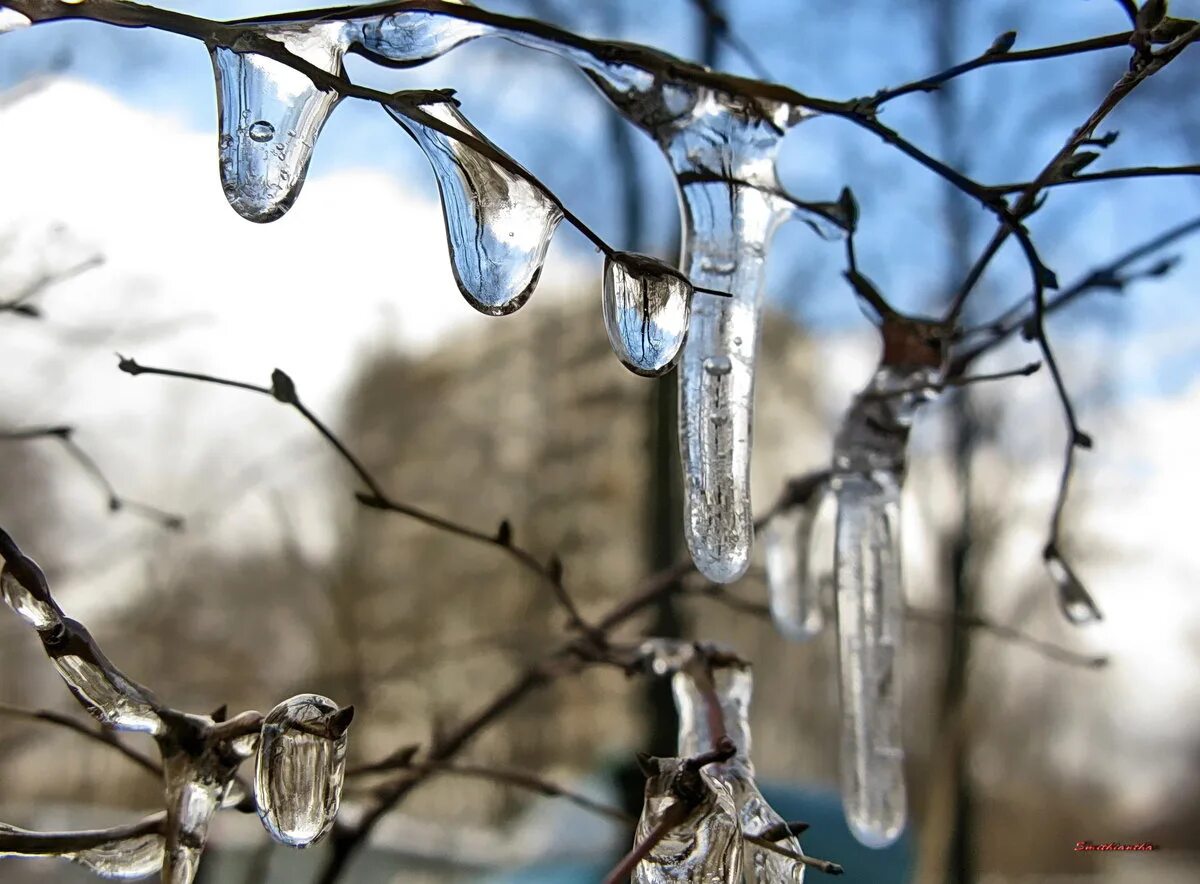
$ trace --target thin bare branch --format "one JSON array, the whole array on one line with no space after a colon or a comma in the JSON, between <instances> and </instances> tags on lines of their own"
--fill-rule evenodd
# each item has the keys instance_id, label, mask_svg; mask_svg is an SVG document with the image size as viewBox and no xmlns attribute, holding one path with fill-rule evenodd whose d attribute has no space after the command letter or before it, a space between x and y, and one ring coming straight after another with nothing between
<instances>
[{"instance_id":1,"label":"thin bare branch","mask_svg":"<svg viewBox=\"0 0 1200 884\"><path fill-rule=\"evenodd\" d=\"M0 715L27 720L47 723L73 731L117 751L145 770L158 776L162 774L161 766L150 758L124 744L112 731L99 727L92 721L83 721L67 715L44 709L28 709L0 703Z\"/></svg>"}]
</instances>

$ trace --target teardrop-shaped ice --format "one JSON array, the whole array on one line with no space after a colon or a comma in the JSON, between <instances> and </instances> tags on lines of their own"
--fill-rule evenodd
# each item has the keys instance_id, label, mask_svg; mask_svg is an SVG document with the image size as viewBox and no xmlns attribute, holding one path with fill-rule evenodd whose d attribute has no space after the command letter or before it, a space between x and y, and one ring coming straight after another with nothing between
<instances>
[{"instance_id":1,"label":"teardrop-shaped ice","mask_svg":"<svg viewBox=\"0 0 1200 884\"><path fill-rule=\"evenodd\" d=\"M742 834L732 796L727 785L701 771L690 770L682 758L655 758L645 761L651 768L645 787L643 810L635 834L635 845L644 842L680 800L679 790L695 796L698 791L702 797L681 823L669 829L636 867L632 878L633 884L743 884Z\"/></svg>"},{"instance_id":2,"label":"teardrop-shaped ice","mask_svg":"<svg viewBox=\"0 0 1200 884\"><path fill-rule=\"evenodd\" d=\"M811 572L810 555L813 533L822 496L815 493L809 500L791 507L775 515L764 532L765 564L770 606L773 621L782 634L793 641L805 641L819 634L824 625L824 615L821 604L820 585Z\"/></svg>"},{"instance_id":3,"label":"teardrop-shaped ice","mask_svg":"<svg viewBox=\"0 0 1200 884\"><path fill-rule=\"evenodd\" d=\"M270 222L282 216L294 204L305 179L314 147L321 130L340 98L335 92L322 89L306 75L285 64L261 54L218 45L211 50L217 89L221 180L227 200L241 216L255 222ZM246 24L261 38L278 41L293 54L331 74L340 72L347 43L347 25L338 21L252 26Z\"/></svg>"},{"instance_id":4,"label":"teardrop-shaped ice","mask_svg":"<svg viewBox=\"0 0 1200 884\"><path fill-rule=\"evenodd\" d=\"M289 846L306 847L323 837L333 825L339 808L346 753L348 717L332 700L315 694L302 694L281 703L264 719L255 777L255 791L261 822L274 839Z\"/></svg>"},{"instance_id":5,"label":"teardrop-shaped ice","mask_svg":"<svg viewBox=\"0 0 1200 884\"><path fill-rule=\"evenodd\" d=\"M898 515L900 490L892 475L882 471L870 476L853 473L835 476L833 485L837 498L835 557L841 699L841 768L844 809L850 829L860 842L875 849L891 845L900 835L906 822L906 802L901 735L900 677L898 657L903 621L903 604Z\"/></svg>"},{"instance_id":6,"label":"teardrop-shaped ice","mask_svg":"<svg viewBox=\"0 0 1200 884\"><path fill-rule=\"evenodd\" d=\"M653 377L667 372L674 364L686 338L693 290L686 277L665 263L646 256L618 251L606 259L602 300L604 320L611 346L626 367L640 375Z\"/></svg>"},{"instance_id":7,"label":"teardrop-shaped ice","mask_svg":"<svg viewBox=\"0 0 1200 884\"><path fill-rule=\"evenodd\" d=\"M490 32L492 28L485 24L463 20L441 12L417 9L405 9L369 18L353 19L350 24L355 28L354 39L357 51L379 63L402 67L419 64L436 58L463 43Z\"/></svg>"},{"instance_id":8,"label":"teardrop-shaped ice","mask_svg":"<svg viewBox=\"0 0 1200 884\"><path fill-rule=\"evenodd\" d=\"M467 301L480 312L495 316L511 314L525 303L536 286L552 234L563 217L560 209L541 189L460 141L388 108L384 108L417 142L433 166L440 193L454 278ZM449 102L422 106L423 111L437 120L489 144L486 138Z\"/></svg>"},{"instance_id":9,"label":"teardrop-shaped ice","mask_svg":"<svg viewBox=\"0 0 1200 884\"><path fill-rule=\"evenodd\" d=\"M705 776L723 783L732 795L742 830L748 834L757 834L786 822L767 802L757 786L751 756L750 706L753 692L753 678L750 666L732 662L720 665L706 664L698 655L672 677L672 688L679 718L678 751L679 756L692 756L712 749L722 735L729 737L737 747L737 753L728 761L705 766ZM748 884L800 883L804 876L804 864L745 841L743 866ZM780 846L797 853L803 853L795 837L779 840ZM715 732L718 724L722 733Z\"/></svg>"},{"instance_id":10,"label":"teardrop-shaped ice","mask_svg":"<svg viewBox=\"0 0 1200 884\"><path fill-rule=\"evenodd\" d=\"M41 572L31 559L25 558L23 563L14 564L6 563L0 574L0 592L9 606L25 621L39 631L53 629L62 623L62 613L50 596ZM16 569L20 569L22 573L18 576Z\"/></svg>"},{"instance_id":11,"label":"teardrop-shaped ice","mask_svg":"<svg viewBox=\"0 0 1200 884\"><path fill-rule=\"evenodd\" d=\"M1070 622L1079 625L1100 621L1104 617L1089 593L1065 559L1051 546L1044 552L1044 559L1047 570L1057 586L1059 605L1064 615Z\"/></svg>"},{"instance_id":12,"label":"teardrop-shaped ice","mask_svg":"<svg viewBox=\"0 0 1200 884\"><path fill-rule=\"evenodd\" d=\"M119 836L90 848L79 850L63 849L54 842L77 838L84 833L45 833L37 833L0 823L0 858L58 857L74 862L101 877L112 880L133 880L157 874L163 865L164 841L163 836L153 833ZM5 835L19 836L34 843L24 850L10 849L5 843Z\"/></svg>"},{"instance_id":13,"label":"teardrop-shaped ice","mask_svg":"<svg viewBox=\"0 0 1200 884\"><path fill-rule=\"evenodd\" d=\"M63 618L60 627L40 633L45 651L72 693L90 714L106 726L121 730L148 733L154 735L160 734L164 725L159 714L160 704L148 689L127 678L101 651L85 627L70 618Z\"/></svg>"}]
</instances>

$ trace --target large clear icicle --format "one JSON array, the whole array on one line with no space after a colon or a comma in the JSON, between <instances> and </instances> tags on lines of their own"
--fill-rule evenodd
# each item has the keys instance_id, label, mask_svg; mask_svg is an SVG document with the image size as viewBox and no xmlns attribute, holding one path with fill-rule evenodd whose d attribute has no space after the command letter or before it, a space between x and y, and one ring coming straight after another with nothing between
<instances>
[{"instance_id":1,"label":"large clear icicle","mask_svg":"<svg viewBox=\"0 0 1200 884\"><path fill-rule=\"evenodd\" d=\"M775 515L764 532L765 565L770 607L773 621L782 634L793 641L807 641L820 633L825 623L819 583L812 572L810 558L814 530L823 494L815 493L806 501L798 503Z\"/></svg>"},{"instance_id":2,"label":"large clear icicle","mask_svg":"<svg viewBox=\"0 0 1200 884\"><path fill-rule=\"evenodd\" d=\"M57 857L68 860L87 869L100 877L113 880L134 880L158 874L163 864L164 840L160 834L152 833L121 835L87 848L73 849L63 846L64 840L76 840L89 833L37 833L0 823L0 859L17 858ZM6 836L16 836L29 843L20 848L6 844Z\"/></svg>"},{"instance_id":3,"label":"large clear icicle","mask_svg":"<svg viewBox=\"0 0 1200 884\"><path fill-rule=\"evenodd\" d=\"M416 140L433 167L439 185L454 278L469 304L487 315L511 314L525 303L537 284L552 234L563 217L558 205L526 178L502 167L499 163L455 139L390 108L384 108ZM485 142L487 138L466 119L450 101L424 105L421 110L441 122Z\"/></svg>"},{"instance_id":4,"label":"large clear icicle","mask_svg":"<svg viewBox=\"0 0 1200 884\"><path fill-rule=\"evenodd\" d=\"M621 361L635 373L646 376L658 376L669 370L675 363L687 334L693 290L689 281L677 270L653 258L619 251L606 259L602 300L603 316L610 343Z\"/></svg>"},{"instance_id":5,"label":"large clear icicle","mask_svg":"<svg viewBox=\"0 0 1200 884\"><path fill-rule=\"evenodd\" d=\"M643 809L635 834L635 844L644 842L682 800L681 795L690 796L696 805L681 822L669 829L637 866L632 876L633 884L743 884L742 832L731 791L725 783L709 776L705 770L694 771L680 758L650 758L643 762L648 769Z\"/></svg>"},{"instance_id":6,"label":"large clear icicle","mask_svg":"<svg viewBox=\"0 0 1200 884\"><path fill-rule=\"evenodd\" d=\"M216 46L210 51L217 85L220 171L224 192L232 207L246 219L257 222L275 221L291 208L303 184L319 133L340 98L335 92L323 90L305 74L275 59L241 46ZM348 38L347 25L339 22L302 23L250 26L259 38L277 41L294 55L331 74L340 73Z\"/></svg>"},{"instance_id":7,"label":"large clear icicle","mask_svg":"<svg viewBox=\"0 0 1200 884\"><path fill-rule=\"evenodd\" d=\"M839 640L839 673L842 712L840 760L844 808L849 827L861 843L877 849L892 844L902 833L906 820L906 795L903 771L900 652L902 640L904 603L899 529L900 499L908 435L916 409L931 397L938 370L927 365L910 367L886 364L916 351L934 338L914 325L895 321L884 323L885 362L850 408L836 437L832 485L837 501L835 545L835 578Z\"/></svg>"},{"instance_id":8,"label":"large clear icicle","mask_svg":"<svg viewBox=\"0 0 1200 884\"><path fill-rule=\"evenodd\" d=\"M261 822L275 840L293 847L306 847L322 838L332 827L338 811L343 781L348 728L353 707L342 710L333 701L319 695L302 694L281 703L264 719L255 775L255 790Z\"/></svg>"}]
</instances>

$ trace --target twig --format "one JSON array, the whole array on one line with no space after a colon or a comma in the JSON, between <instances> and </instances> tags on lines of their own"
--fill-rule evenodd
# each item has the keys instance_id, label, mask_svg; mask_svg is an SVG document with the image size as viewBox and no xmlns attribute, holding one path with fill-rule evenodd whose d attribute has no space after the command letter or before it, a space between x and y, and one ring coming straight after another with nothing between
<instances>
[{"instance_id":1,"label":"twig","mask_svg":"<svg viewBox=\"0 0 1200 884\"><path fill-rule=\"evenodd\" d=\"M745 834L744 839L750 843L788 858L824 873L837 876L844 873L843 867L836 863L816 858L790 850L765 837Z\"/></svg>"},{"instance_id":2,"label":"twig","mask_svg":"<svg viewBox=\"0 0 1200 884\"><path fill-rule=\"evenodd\" d=\"M1075 184L1099 181L1154 177L1164 177L1200 175L1200 165L1191 165L1130 167L1092 172L1082 172L1043 184L1041 188L1051 188ZM1032 186L1032 182L992 185L988 188L998 194L1022 192Z\"/></svg>"},{"instance_id":3,"label":"twig","mask_svg":"<svg viewBox=\"0 0 1200 884\"><path fill-rule=\"evenodd\" d=\"M641 841L636 844L618 863L604 879L603 884L624 884L631 876L639 864L670 831L683 823L691 812L691 808L682 800L678 800L664 811L660 820Z\"/></svg>"},{"instance_id":4,"label":"twig","mask_svg":"<svg viewBox=\"0 0 1200 884\"><path fill-rule=\"evenodd\" d=\"M350 467L367 488L370 493L356 492L356 499L367 507L401 514L430 526L471 540L500 548L521 565L549 584L558 602L567 613L572 626L586 633L592 632L592 628L583 618L565 587L561 562L554 556L544 566L533 553L513 542L510 522L504 520L495 534L486 533L393 499L358 458L319 417L303 404L290 377L278 369L274 370L270 387L198 373L140 365L132 358L121 357L118 366L120 370L132 375L148 374L215 384L265 395L294 408L329 444Z\"/></svg>"},{"instance_id":5,"label":"twig","mask_svg":"<svg viewBox=\"0 0 1200 884\"><path fill-rule=\"evenodd\" d=\"M43 275L27 285L15 295L4 301L0 301L0 312L9 312L29 318L41 318L41 309L27 302L52 287L77 276L104 263L103 256L96 255L66 269Z\"/></svg>"},{"instance_id":6,"label":"twig","mask_svg":"<svg viewBox=\"0 0 1200 884\"><path fill-rule=\"evenodd\" d=\"M147 771L158 776L162 775L162 767L150 758L124 744L113 732L96 726L90 722L84 722L70 716L44 709L27 709L0 703L0 715L47 723L68 729L114 749Z\"/></svg>"},{"instance_id":7,"label":"twig","mask_svg":"<svg viewBox=\"0 0 1200 884\"><path fill-rule=\"evenodd\" d=\"M72 832L37 832L22 830L13 831L8 827L0 826L0 855L11 854L26 856L51 856L83 851L103 846L114 841L150 834L165 834L166 813L157 813L136 823L104 829Z\"/></svg>"},{"instance_id":8,"label":"twig","mask_svg":"<svg viewBox=\"0 0 1200 884\"><path fill-rule=\"evenodd\" d=\"M128 511L153 521L165 529L177 531L182 530L185 524L184 518L151 505L121 495L91 455L74 440L75 427L65 425L55 425L0 431L0 441L29 441L41 439L50 439L59 442L70 456L105 494L110 512Z\"/></svg>"},{"instance_id":9,"label":"twig","mask_svg":"<svg viewBox=\"0 0 1200 884\"><path fill-rule=\"evenodd\" d=\"M1070 650L1048 641L1031 636L1014 627L996 623L979 615L958 615L918 608L909 605L906 609L906 616L914 621L940 625L952 620L960 628L976 629L1035 652L1050 660L1091 669L1103 668L1110 663L1108 655L1089 655Z\"/></svg>"}]
</instances>

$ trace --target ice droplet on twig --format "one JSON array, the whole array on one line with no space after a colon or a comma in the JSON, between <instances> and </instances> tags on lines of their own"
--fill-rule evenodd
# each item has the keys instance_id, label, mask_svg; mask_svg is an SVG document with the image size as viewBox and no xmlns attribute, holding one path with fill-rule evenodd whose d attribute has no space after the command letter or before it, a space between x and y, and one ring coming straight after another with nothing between
<instances>
[{"instance_id":1,"label":"ice droplet on twig","mask_svg":"<svg viewBox=\"0 0 1200 884\"><path fill-rule=\"evenodd\" d=\"M1071 567L1052 544L1043 551L1043 558L1047 569L1058 590L1058 601L1063 614L1072 624L1080 625L1100 621L1104 617L1089 593Z\"/></svg>"},{"instance_id":2,"label":"ice droplet on twig","mask_svg":"<svg viewBox=\"0 0 1200 884\"><path fill-rule=\"evenodd\" d=\"M77 850L61 849L54 844L60 838L60 833L37 833L0 823L0 858L56 857L68 860L87 869L100 877L113 880L134 880L158 874L163 864L164 838L155 832L114 838L91 847ZM5 835L18 836L31 843L20 849L9 849L4 846ZM77 837L83 833L61 833ZM45 841L45 846L39 845L38 841Z\"/></svg>"},{"instance_id":3,"label":"ice droplet on twig","mask_svg":"<svg viewBox=\"0 0 1200 884\"><path fill-rule=\"evenodd\" d=\"M602 297L603 317L611 346L626 367L642 376L657 376L666 372L674 365L686 337L693 291L690 283L678 270L655 259L631 253L619 252L606 258Z\"/></svg>"},{"instance_id":4,"label":"ice droplet on twig","mask_svg":"<svg viewBox=\"0 0 1200 884\"><path fill-rule=\"evenodd\" d=\"M282 216L294 203L305 180L312 153L320 131L339 100L337 93L319 88L307 75L271 57L239 47L215 46L211 51L218 97L219 153L222 186L229 203L243 217L256 222L270 222ZM275 40L294 55L331 74L340 73L347 42L347 26L339 22L300 22L291 24L248 26L260 39Z\"/></svg>"},{"instance_id":5,"label":"ice droplet on twig","mask_svg":"<svg viewBox=\"0 0 1200 884\"><path fill-rule=\"evenodd\" d=\"M775 515L764 532L765 564L770 607L773 621L782 634L793 641L805 641L814 637L824 628L824 615L821 602L820 585L811 572L810 556L814 530L823 494L815 493L806 501L795 505Z\"/></svg>"},{"instance_id":6,"label":"ice droplet on twig","mask_svg":"<svg viewBox=\"0 0 1200 884\"><path fill-rule=\"evenodd\" d=\"M255 791L261 822L275 840L293 847L306 847L323 837L333 825L338 811L343 781L348 728L353 707L342 710L331 700L315 694L302 694L285 701L274 708L263 721L255 778Z\"/></svg>"},{"instance_id":7,"label":"ice droplet on twig","mask_svg":"<svg viewBox=\"0 0 1200 884\"><path fill-rule=\"evenodd\" d=\"M839 641L839 677L842 712L840 759L843 801L848 824L859 842L879 849L893 843L903 831L907 814L903 762L899 657L902 640L904 603L899 530L900 489L903 483L908 435L917 409L934 396L939 370L927 364L882 365L845 415L835 441L832 485L837 501L835 544L835 578ZM885 360L937 360L937 353L924 350L936 334L917 323L894 317L884 323Z\"/></svg>"},{"instance_id":8,"label":"ice droplet on twig","mask_svg":"<svg viewBox=\"0 0 1200 884\"><path fill-rule=\"evenodd\" d=\"M488 25L463 20L438 12L414 9L398 11L384 15L351 20L355 30L354 39L363 54L379 63L401 66L417 65L434 59L463 43L488 33L492 30Z\"/></svg>"},{"instance_id":9,"label":"ice droplet on twig","mask_svg":"<svg viewBox=\"0 0 1200 884\"><path fill-rule=\"evenodd\" d=\"M512 313L524 304L537 284L552 234L563 217L560 209L540 188L467 145L391 108L384 108L414 138L431 163L438 183L455 281L470 305L483 313L497 316ZM450 101L425 105L420 109L431 117L491 145L486 139Z\"/></svg>"},{"instance_id":10,"label":"ice droplet on twig","mask_svg":"<svg viewBox=\"0 0 1200 884\"><path fill-rule=\"evenodd\" d=\"M732 795L724 783L707 775L706 771L690 770L682 758L649 758L642 762L648 767L643 809L635 834L634 844L643 843L681 801L680 792L693 797L695 805L681 822L668 830L636 867L631 880L637 884L743 884L742 834Z\"/></svg>"}]
</instances>

